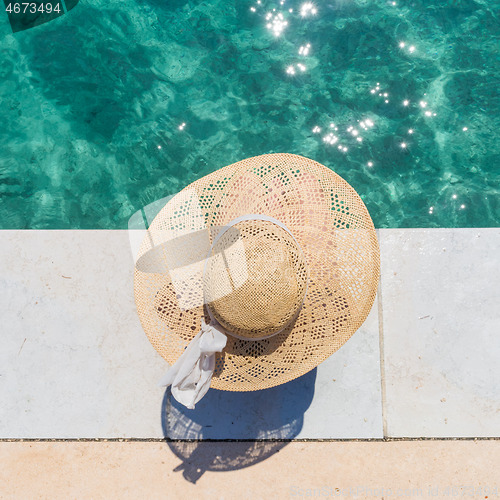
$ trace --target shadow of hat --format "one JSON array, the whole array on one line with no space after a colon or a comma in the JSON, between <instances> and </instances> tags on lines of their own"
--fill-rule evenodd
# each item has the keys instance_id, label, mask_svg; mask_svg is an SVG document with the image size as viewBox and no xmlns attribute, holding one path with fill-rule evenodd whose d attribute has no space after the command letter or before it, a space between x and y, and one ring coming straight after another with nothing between
<instances>
[{"instance_id":1,"label":"shadow of hat","mask_svg":"<svg viewBox=\"0 0 500 500\"><path fill-rule=\"evenodd\" d=\"M169 446L176 456L184 462L173 470L182 471L185 479L194 484L205 471L226 471L244 468L264 460L277 452L298 435L303 425L303 415L310 405L313 398L316 368L301 377L286 384L263 390L251 392L231 392L212 389L197 405L195 410L187 409L173 398L169 388L165 393L162 408L162 426L164 435Z\"/></svg>"}]
</instances>

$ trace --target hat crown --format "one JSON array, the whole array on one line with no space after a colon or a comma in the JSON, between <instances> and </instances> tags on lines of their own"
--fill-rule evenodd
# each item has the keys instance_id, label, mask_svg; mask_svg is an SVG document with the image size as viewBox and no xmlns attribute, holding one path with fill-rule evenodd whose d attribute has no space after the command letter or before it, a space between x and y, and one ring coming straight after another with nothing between
<instances>
[{"instance_id":1,"label":"hat crown","mask_svg":"<svg viewBox=\"0 0 500 500\"><path fill-rule=\"evenodd\" d=\"M205 302L212 316L232 335L243 339L256 340L274 335L291 324L297 315L303 303L307 287L307 266L302 250L287 228L277 221L251 219L239 222L224 230L215 240L204 272L204 290Z\"/></svg>"}]
</instances>

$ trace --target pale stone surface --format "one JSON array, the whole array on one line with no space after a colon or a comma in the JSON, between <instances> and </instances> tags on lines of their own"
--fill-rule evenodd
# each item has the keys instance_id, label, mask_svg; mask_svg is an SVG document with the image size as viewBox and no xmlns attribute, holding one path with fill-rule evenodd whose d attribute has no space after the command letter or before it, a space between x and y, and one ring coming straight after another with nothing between
<instances>
[{"instance_id":1,"label":"pale stone surface","mask_svg":"<svg viewBox=\"0 0 500 500\"><path fill-rule=\"evenodd\" d=\"M315 388L315 394L310 407L304 417L304 427L298 438L376 438L383 437L379 339L378 302L377 297L373 307L363 326L333 355L318 367Z\"/></svg>"},{"instance_id":2,"label":"pale stone surface","mask_svg":"<svg viewBox=\"0 0 500 500\"><path fill-rule=\"evenodd\" d=\"M315 371L289 384L257 393L231 393L211 390L194 412L162 402L164 392L156 383L168 366L149 344L137 318L133 296L133 259L131 247L136 248L141 232L113 231L0 231L0 286L5 298L0 305L4 324L3 347L0 353L0 438L162 437L165 431L170 437L185 438L247 439L281 437L290 438L378 437L382 436L377 309L376 305L367 321L348 343ZM175 416L169 420L165 417L171 412Z\"/></svg>"},{"instance_id":3,"label":"pale stone surface","mask_svg":"<svg viewBox=\"0 0 500 500\"><path fill-rule=\"evenodd\" d=\"M151 346L143 333L135 311L133 295L133 260L126 231L0 231L0 288L3 294L0 309L3 324L0 354L0 437L158 437L162 435L159 413L163 392L155 383L166 365Z\"/></svg>"},{"instance_id":4,"label":"pale stone surface","mask_svg":"<svg viewBox=\"0 0 500 500\"><path fill-rule=\"evenodd\" d=\"M500 268L498 258L500 243L500 229L442 229L416 230L381 230L383 335L386 400L385 415L388 435L393 437L448 436L500 436Z\"/></svg>"},{"instance_id":5,"label":"pale stone surface","mask_svg":"<svg viewBox=\"0 0 500 500\"><path fill-rule=\"evenodd\" d=\"M146 442L105 443L101 442L0 442L0 496L4 499L35 498L60 499L77 498L108 499L166 498L170 499L201 498L207 499L328 498L388 499L393 498L483 498L496 499L500 494L500 483L496 464L500 463L500 441L479 441L313 442L272 443L266 442L235 443L221 442L184 443L183 448L180 443Z\"/></svg>"},{"instance_id":6,"label":"pale stone surface","mask_svg":"<svg viewBox=\"0 0 500 500\"><path fill-rule=\"evenodd\" d=\"M167 410L175 414L157 383L167 366L147 341L137 318L133 298L132 279L133 259L128 231L0 231L0 278L3 343L0 352L0 437L150 437L157 438L174 431L173 437L234 438L365 438L382 436L378 319L383 319L385 390L384 416L387 436L500 436L499 299L499 268L496 257L500 242L500 229L447 230L379 230L382 260L382 318L378 317L377 301L366 323L341 349L315 371L290 384L261 393L233 395L211 390L206 400L213 403L211 408L199 406L194 414L177 409L178 422L175 427L166 418Z\"/></svg>"}]
</instances>

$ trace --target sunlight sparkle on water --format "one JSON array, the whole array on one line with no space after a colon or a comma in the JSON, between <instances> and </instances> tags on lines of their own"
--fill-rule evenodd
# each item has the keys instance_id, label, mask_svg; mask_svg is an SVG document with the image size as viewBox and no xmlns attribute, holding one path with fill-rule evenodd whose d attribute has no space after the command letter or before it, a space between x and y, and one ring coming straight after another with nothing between
<instances>
[{"instance_id":1,"label":"sunlight sparkle on water","mask_svg":"<svg viewBox=\"0 0 500 500\"><path fill-rule=\"evenodd\" d=\"M310 2L307 2L303 3L300 9L300 14L302 17L306 17L310 15L314 15L317 13L317 9L314 4Z\"/></svg>"},{"instance_id":2,"label":"sunlight sparkle on water","mask_svg":"<svg viewBox=\"0 0 500 500\"><path fill-rule=\"evenodd\" d=\"M266 16L266 21L270 21L265 25L276 37L280 36L288 24L288 21L285 20L283 14L279 13L274 15L270 11ZM275 9L272 10L275 11Z\"/></svg>"},{"instance_id":3,"label":"sunlight sparkle on water","mask_svg":"<svg viewBox=\"0 0 500 500\"><path fill-rule=\"evenodd\" d=\"M334 133L328 133L323 139L323 141L327 143L332 145L338 142L338 137L333 134Z\"/></svg>"},{"instance_id":4,"label":"sunlight sparkle on water","mask_svg":"<svg viewBox=\"0 0 500 500\"><path fill-rule=\"evenodd\" d=\"M304 46L301 46L299 49L299 55L307 56L309 53L310 48L310 44L309 43Z\"/></svg>"}]
</instances>

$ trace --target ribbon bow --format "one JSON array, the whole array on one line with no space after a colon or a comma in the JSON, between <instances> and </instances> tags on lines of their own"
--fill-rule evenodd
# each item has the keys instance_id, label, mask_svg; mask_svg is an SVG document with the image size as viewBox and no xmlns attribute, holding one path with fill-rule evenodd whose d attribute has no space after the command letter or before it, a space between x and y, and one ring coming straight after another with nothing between
<instances>
[{"instance_id":1,"label":"ribbon bow","mask_svg":"<svg viewBox=\"0 0 500 500\"><path fill-rule=\"evenodd\" d=\"M197 402L201 400L208 390L215 367L215 353L222 351L226 344L227 338L219 324L214 321L207 325L202 317L201 330L193 339L179 358L169 369L159 382L160 386L171 386L172 394L177 401L190 409L194 409Z\"/></svg>"}]
</instances>

